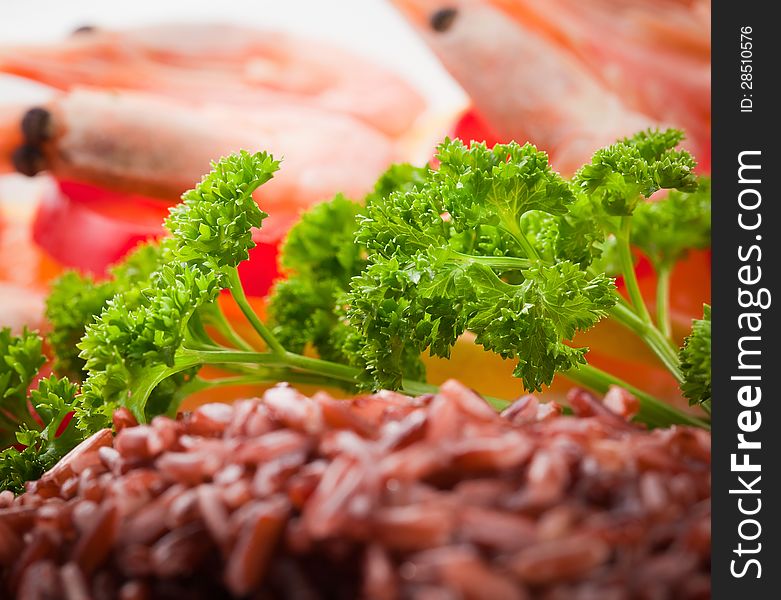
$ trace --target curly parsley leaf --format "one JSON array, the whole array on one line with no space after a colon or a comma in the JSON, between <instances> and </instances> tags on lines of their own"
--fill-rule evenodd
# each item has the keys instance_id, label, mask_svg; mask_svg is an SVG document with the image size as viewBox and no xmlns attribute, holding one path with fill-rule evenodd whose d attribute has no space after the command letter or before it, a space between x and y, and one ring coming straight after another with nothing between
<instances>
[{"instance_id":1,"label":"curly parsley leaf","mask_svg":"<svg viewBox=\"0 0 781 600\"><path fill-rule=\"evenodd\" d=\"M42 351L42 340L37 334L26 329L19 335L14 335L8 327L0 329L0 407L13 414L17 412L12 405L20 403L27 397L27 391L38 371L45 361Z\"/></svg>"},{"instance_id":2,"label":"curly parsley leaf","mask_svg":"<svg viewBox=\"0 0 781 600\"><path fill-rule=\"evenodd\" d=\"M254 191L273 176L279 165L269 154L261 152L253 154L242 151L212 164L212 171L193 189L183 195L183 202L171 210L166 225L171 235L163 244L163 265L150 275L148 285L138 285L114 296L94 323L86 327L85 334L78 346L88 374L80 396L80 405L76 412L78 427L88 432L106 426L114 409L121 404L130 408L141 422L153 414L172 411L179 389L190 380L197 370L198 361L186 357L185 347L196 349L212 344L198 315L200 309L211 309L220 290L228 285L226 275L248 256L248 250L253 247L252 229L260 226L265 215L252 196ZM123 273L129 273L133 266L128 264Z\"/></svg>"},{"instance_id":3,"label":"curly parsley leaf","mask_svg":"<svg viewBox=\"0 0 781 600\"><path fill-rule=\"evenodd\" d=\"M419 355L432 342L432 336L439 333L439 324L435 315L426 315L425 300L420 298L418 285L422 278L434 279L436 273L432 271L425 255L420 255L408 265L403 265L395 258L377 258L358 276L353 279L349 297L347 314L350 324L358 331L351 339L355 355L360 358L354 363L362 365L375 388L399 389L405 374L410 376L424 372ZM437 301L436 294L429 294L428 302Z\"/></svg>"},{"instance_id":4,"label":"curly parsley leaf","mask_svg":"<svg viewBox=\"0 0 781 600\"><path fill-rule=\"evenodd\" d=\"M576 331L588 329L599 321L615 303L613 282L606 276L590 278L573 263L562 262L552 266L543 266L525 271L526 280L519 286L509 286L500 280L488 269L480 268L480 277L474 277L476 293L474 313L469 319L468 328L477 334L476 342L506 358L518 360L514 374L523 380L526 390L537 390L550 383L555 373L565 371L585 362L586 349L569 347L564 341L572 338Z\"/></svg>"},{"instance_id":5,"label":"curly parsley leaf","mask_svg":"<svg viewBox=\"0 0 781 600\"><path fill-rule=\"evenodd\" d=\"M710 179L700 178L699 185L695 191L689 193L672 190L665 198L640 204L633 214L631 238L634 245L646 254L657 269L667 269L680 260L692 249L700 249L709 247L711 243L711 196Z\"/></svg>"},{"instance_id":6,"label":"curly parsley leaf","mask_svg":"<svg viewBox=\"0 0 781 600\"><path fill-rule=\"evenodd\" d=\"M281 251L281 264L288 271L304 277L323 280L327 279L346 287L348 280L365 266L365 250L354 241L357 224L356 220L361 210L361 206L340 194L330 201L319 204L304 213L298 223L291 229L286 238Z\"/></svg>"},{"instance_id":7,"label":"curly parsley leaf","mask_svg":"<svg viewBox=\"0 0 781 600\"><path fill-rule=\"evenodd\" d=\"M381 175L375 185L373 190L365 199L364 204L368 206L375 202L381 202L394 192L407 192L422 187L428 179L431 172L428 166L415 166L408 163L393 164Z\"/></svg>"},{"instance_id":8,"label":"curly parsley leaf","mask_svg":"<svg viewBox=\"0 0 781 600\"><path fill-rule=\"evenodd\" d=\"M252 154L244 150L212 163L212 170L191 190L183 194L181 203L171 209L166 225L174 241L172 249L176 259L222 272L237 265L248 258L248 250L255 245L252 239L252 229L260 227L267 214L261 210L252 195L257 188L271 179L280 166L269 153L261 152Z\"/></svg>"},{"instance_id":9,"label":"curly parsley leaf","mask_svg":"<svg viewBox=\"0 0 781 600\"><path fill-rule=\"evenodd\" d=\"M350 322L358 331L363 344L358 350L376 387L400 387L413 356L424 351L446 358L459 336L468 330L477 334L477 342L506 358L518 359L516 373L530 390L549 384L554 374L583 362L584 349L572 349L563 342L597 322L616 301L609 278L591 276L584 270L598 252L599 235L591 224L577 229L565 221L576 199L570 185L549 167L546 155L528 144L522 146L512 143L493 147L447 140L438 149L439 168L431 171L427 181L413 190L396 192L367 207L356 238L369 250L369 265L352 281L347 313ZM564 242L562 231L576 233L574 241Z\"/></svg>"},{"instance_id":10,"label":"curly parsley leaf","mask_svg":"<svg viewBox=\"0 0 781 600\"><path fill-rule=\"evenodd\" d=\"M63 423L72 415L77 387L64 378L59 380L54 376L39 381L37 388L27 392L45 359L42 353L42 340L38 335L25 330L19 335L13 336L8 328L3 328L0 333L0 489L10 489L17 492L23 491L25 481L37 478L80 441L80 436Z\"/></svg>"},{"instance_id":11,"label":"curly parsley leaf","mask_svg":"<svg viewBox=\"0 0 781 600\"><path fill-rule=\"evenodd\" d=\"M672 129L662 131L648 130L597 151L590 162L577 172L574 179L576 186L602 205L607 213L614 216L630 216L641 201L661 189L676 189L686 192L694 191L697 186L697 179L693 171L696 163L688 152L674 149L683 138L682 132Z\"/></svg>"},{"instance_id":12,"label":"curly parsley leaf","mask_svg":"<svg viewBox=\"0 0 781 600\"><path fill-rule=\"evenodd\" d=\"M302 352L311 343L321 357L339 362L349 362L342 349L342 335L337 331L345 326L338 313L339 299L348 287L350 279L365 267L365 248L354 242L360 206L340 194L330 201L317 205L305 213L289 233L282 248L281 263L291 274L288 279L276 284L269 301L269 312L273 333L283 346L295 352Z\"/></svg>"},{"instance_id":13,"label":"curly parsley leaf","mask_svg":"<svg viewBox=\"0 0 781 600\"><path fill-rule=\"evenodd\" d=\"M699 404L709 410L712 398L711 377L711 308L708 304L703 306L703 318L692 322L692 329L690 334L685 340L679 354L684 380L681 385L681 389L690 404Z\"/></svg>"},{"instance_id":14,"label":"curly parsley leaf","mask_svg":"<svg viewBox=\"0 0 781 600\"><path fill-rule=\"evenodd\" d=\"M504 250L508 245L492 229L497 228L508 235L514 243L509 246L519 245L519 251L530 258L530 250L520 225L522 216L532 211L538 211L552 215L564 215L575 198L568 183L549 166L547 155L530 144L498 144L489 150L485 144L473 144L469 147L459 140L446 140L438 149L439 168L432 174L431 194L441 201L443 214L447 215L455 233L472 232L478 227L477 237L484 233L487 239L497 239L496 249ZM484 243L480 250L492 253L494 249Z\"/></svg>"},{"instance_id":15,"label":"curly parsley leaf","mask_svg":"<svg viewBox=\"0 0 781 600\"><path fill-rule=\"evenodd\" d=\"M93 321L94 317L100 313L108 300L115 294L115 287L112 281L97 282L90 276L71 271L65 273L55 281L46 302L46 316L52 328L48 335L48 339L55 357L54 369L59 373L79 380L85 375L83 359L79 358L79 352L76 345L84 335L85 325Z\"/></svg>"},{"instance_id":16,"label":"curly parsley leaf","mask_svg":"<svg viewBox=\"0 0 781 600\"><path fill-rule=\"evenodd\" d=\"M147 399L152 390L164 377L177 372L177 353L186 337L199 337L200 330L190 328L191 319L198 308L215 300L220 288L216 273L191 269L181 263L170 263L152 275L153 284L143 290L138 306L128 306L122 293L110 300L96 322L87 327L84 337L78 345L89 376L85 382L83 393L89 407L97 409L104 404L109 408L123 404L131 408L139 419L145 420L146 416L144 410ZM82 423L89 423L88 431L104 426L112 410L76 414ZM102 417L97 423L90 418L97 415Z\"/></svg>"},{"instance_id":17,"label":"curly parsley leaf","mask_svg":"<svg viewBox=\"0 0 781 600\"><path fill-rule=\"evenodd\" d=\"M40 381L37 388L30 393L30 403L43 422L43 428L23 426L16 434L17 442L25 447L21 449L7 448L0 456L0 488L21 492L25 481L38 478L81 441L82 437L72 422L78 388L66 378L58 379L53 376Z\"/></svg>"},{"instance_id":18,"label":"curly parsley leaf","mask_svg":"<svg viewBox=\"0 0 781 600\"><path fill-rule=\"evenodd\" d=\"M345 296L352 278L360 274L366 266L367 247L363 239L355 240L359 221L365 218L361 214L374 207L382 210L388 195L417 190L428 178L429 168L400 164L390 167L379 179L374 189L366 198L366 208L340 195L328 202L317 205L302 215L301 219L289 232L281 252L281 264L289 273L288 278L276 284L269 300L269 312L274 334L285 347L296 352L302 352L310 343L321 358L343 363L354 363L356 355L347 348L348 344L355 345L359 343L355 338L357 334L348 324L344 314ZM421 373L420 361L416 361L415 373Z\"/></svg>"},{"instance_id":19,"label":"curly parsley leaf","mask_svg":"<svg viewBox=\"0 0 781 600\"><path fill-rule=\"evenodd\" d=\"M102 311L109 299L121 292L126 292L149 281L150 275L160 266L162 250L159 243L143 243L126 256L122 261L109 269L110 277L103 281L96 281L93 277L73 271L66 272L54 282L46 302L46 317L52 327L47 338L54 355L54 369L58 374L67 376L74 380L82 380L86 375L84 360L79 357L78 343L84 335L86 325L91 324Z\"/></svg>"},{"instance_id":20,"label":"curly parsley leaf","mask_svg":"<svg viewBox=\"0 0 781 600\"><path fill-rule=\"evenodd\" d=\"M9 328L1 328L0 333L0 448L14 443L14 431L22 424L32 426L34 424L27 406L28 389L45 361L42 351L42 340L38 335L25 329L18 335L14 335Z\"/></svg>"}]
</instances>

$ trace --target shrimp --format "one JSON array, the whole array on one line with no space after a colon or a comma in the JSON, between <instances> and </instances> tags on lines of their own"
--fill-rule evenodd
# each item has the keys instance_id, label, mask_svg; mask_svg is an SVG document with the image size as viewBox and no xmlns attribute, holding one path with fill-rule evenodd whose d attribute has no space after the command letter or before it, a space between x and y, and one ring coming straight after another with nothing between
<instances>
[{"instance_id":1,"label":"shrimp","mask_svg":"<svg viewBox=\"0 0 781 600\"><path fill-rule=\"evenodd\" d=\"M21 129L19 125L26 111L25 107L14 105L0 105L0 176L15 171L13 161L9 160L17 150L24 143L24 139Z\"/></svg>"},{"instance_id":2,"label":"shrimp","mask_svg":"<svg viewBox=\"0 0 781 600\"><path fill-rule=\"evenodd\" d=\"M626 105L661 122L673 123L685 129L692 139L699 140L700 150L706 150L710 139L710 0L592 0L588 3L572 0L552 0L544 5L530 0L493 0L495 4L519 22L529 27L536 27L549 39L556 41L578 58L587 69L607 87L619 94Z\"/></svg>"},{"instance_id":3,"label":"shrimp","mask_svg":"<svg viewBox=\"0 0 781 600\"><path fill-rule=\"evenodd\" d=\"M60 43L37 46L0 47L0 71L41 82L63 91L79 86L141 91L169 97L185 103L207 102L250 109L258 105L315 106L335 112L351 115L389 136L396 137L406 132L425 109L425 102L417 91L392 72L341 49L283 32L265 31L228 25L177 24L155 26L118 31L84 27Z\"/></svg>"},{"instance_id":4,"label":"shrimp","mask_svg":"<svg viewBox=\"0 0 781 600\"><path fill-rule=\"evenodd\" d=\"M702 170L709 170L710 115L707 43L695 25L705 17L688 16L685 0L667 0L653 4L653 10L676 15L670 19L654 17L649 0L619 3L615 0L597 0L585 3L574 0L553 0L543 3L519 0L391 0L409 20L470 97L478 114L501 139L530 140L550 153L555 167L569 174L587 160L595 149L647 127L681 126L689 133L688 147L700 158Z\"/></svg>"},{"instance_id":5,"label":"shrimp","mask_svg":"<svg viewBox=\"0 0 781 600\"><path fill-rule=\"evenodd\" d=\"M340 192L352 197L361 197L371 189L378 175L396 159L393 141L379 131L348 115L331 112L314 106L271 104L258 105L252 110L237 111L218 103L183 104L172 99L138 92L73 87L70 92L56 94L47 105L29 110L21 122L26 142L13 154L17 169L30 176L44 169L58 179L84 182L116 191L174 200L206 172L212 159L241 149L266 150L283 159L283 167L270 183L262 187L262 206L272 215L269 219L289 219L291 214Z\"/></svg>"}]
</instances>

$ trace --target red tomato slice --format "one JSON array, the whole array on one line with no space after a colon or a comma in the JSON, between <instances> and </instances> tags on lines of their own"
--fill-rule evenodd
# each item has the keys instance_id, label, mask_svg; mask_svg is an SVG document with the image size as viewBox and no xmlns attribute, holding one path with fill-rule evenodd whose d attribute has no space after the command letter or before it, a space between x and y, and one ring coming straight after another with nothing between
<instances>
[{"instance_id":1,"label":"red tomato slice","mask_svg":"<svg viewBox=\"0 0 781 600\"><path fill-rule=\"evenodd\" d=\"M108 266L119 260L140 242L159 237L164 233L162 224L168 213L169 203L154 198L116 193L78 182L60 181L58 187L45 195L40 205L33 224L33 237L37 245L64 268L70 268L103 277ZM238 268L247 294L253 296L261 296L267 293L274 279L278 277L277 260L278 246L285 233L295 220L295 215L287 219L276 219L273 229L264 228L254 235L257 246L250 251L250 259Z\"/></svg>"},{"instance_id":2,"label":"red tomato slice","mask_svg":"<svg viewBox=\"0 0 781 600\"><path fill-rule=\"evenodd\" d=\"M467 143L473 140L479 142L485 142L490 148L501 141L499 134L495 133L485 120L478 114L474 108L469 108L461 117L456 124L452 134Z\"/></svg>"},{"instance_id":3,"label":"red tomato slice","mask_svg":"<svg viewBox=\"0 0 781 600\"><path fill-rule=\"evenodd\" d=\"M161 236L162 224L169 208L162 202L148 198L130 197L102 190L85 184L64 181L43 197L33 224L33 237L36 243L63 266L100 276L104 274L107 266L117 261L141 241Z\"/></svg>"}]
</instances>

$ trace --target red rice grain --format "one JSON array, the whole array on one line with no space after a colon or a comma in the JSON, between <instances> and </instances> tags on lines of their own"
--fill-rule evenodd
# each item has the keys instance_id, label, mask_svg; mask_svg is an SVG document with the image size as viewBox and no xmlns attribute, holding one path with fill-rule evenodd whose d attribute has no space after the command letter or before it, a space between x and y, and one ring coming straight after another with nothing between
<instances>
[{"instance_id":1,"label":"red rice grain","mask_svg":"<svg viewBox=\"0 0 781 600\"><path fill-rule=\"evenodd\" d=\"M124 600L253 598L274 599L365 598L371 600L522 600L668 598L693 600L710 596L710 434L683 426L649 432L628 421L637 411L636 398L616 387L601 400L579 389L567 396L575 416L563 416L560 406L526 395L498 415L474 392L451 380L436 394L412 399L389 391L342 401L320 392L310 399L287 385L274 388L259 399L203 406L174 420L160 417L140 426L125 408L114 414L115 436L106 429L86 440L19 497L0 492L0 598Z\"/></svg>"}]
</instances>

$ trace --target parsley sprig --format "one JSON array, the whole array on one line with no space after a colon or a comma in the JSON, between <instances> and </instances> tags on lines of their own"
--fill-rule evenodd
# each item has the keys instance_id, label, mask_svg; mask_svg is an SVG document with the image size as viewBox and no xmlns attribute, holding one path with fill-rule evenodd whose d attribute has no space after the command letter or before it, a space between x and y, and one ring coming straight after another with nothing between
<instances>
[{"instance_id":1,"label":"parsley sprig","mask_svg":"<svg viewBox=\"0 0 781 600\"><path fill-rule=\"evenodd\" d=\"M670 269L689 247L708 243L706 191L693 174L693 158L676 148L681 133L648 131L604 149L569 182L551 168L546 155L529 144L470 145L448 139L439 147L437 168L394 165L361 205L341 196L311 209L290 232L281 256L289 277L277 285L269 300L267 319L259 316L243 291L237 268L253 246L252 231L263 225L262 185L272 178L279 163L266 153L240 153L221 159L171 213L165 224L171 236L144 246L114 268L105 282L67 273L55 286L47 304L55 371L70 378L44 378L28 393L43 361L41 339L33 333L0 332L0 431L0 487L19 490L92 432L111 425L114 410L126 406L142 423L159 414L174 414L188 394L220 386L282 381L356 390L390 388L417 395L435 389L426 383L422 352L446 358L461 335L469 331L486 350L516 362L515 373L527 390L540 390L558 373L600 392L615 384L629 388L641 401L639 419L655 427L678 423L707 426L706 421L688 415L588 364L585 349L573 346L571 338L605 318L613 318L639 335L678 379L692 403L709 403L709 337L699 320L681 353L670 341L663 308L654 322L638 292L630 243L645 251L659 270ZM241 336L222 310L228 294L257 336ZM620 296L613 282L615 264L627 283L629 301ZM215 379L199 374L204 365L220 366L228 375ZM669 225L683 221L697 243L690 244ZM654 205L644 200L664 187L678 190Z\"/></svg>"},{"instance_id":2,"label":"parsley sprig","mask_svg":"<svg viewBox=\"0 0 781 600\"><path fill-rule=\"evenodd\" d=\"M282 259L291 276L271 296L270 313L277 335L295 337L299 348L309 343L321 354L341 345L345 360L362 369L361 381L368 387L403 388L409 380L423 378L422 352L446 358L459 337L468 330L485 349L517 362L515 372L528 390L540 390L561 372L574 381L603 392L613 383L626 387L641 399L640 419L657 426L677 422L702 423L586 362L586 348L572 347L573 336L609 317L638 335L679 382L687 382L668 324L669 272L689 249L709 244L709 185L693 175L694 159L676 147L683 135L677 130L643 132L600 150L569 182L551 169L546 155L529 144L467 145L458 140L446 140L438 149L436 169L394 168L384 176L362 210L339 211L343 198L317 207L292 230L290 238L315 240L322 230L340 231L323 253L365 252L365 263L353 264L352 279L347 286L343 269L332 272L325 254L313 261L285 246ZM647 253L659 273L658 315L655 321L646 307L635 275L633 247ZM296 308L311 314L318 327L301 330ZM625 300L613 285L613 275L623 275L629 298ZM662 189L672 189L664 199L647 200ZM328 287L327 298L312 291ZM314 297L321 305L310 313Z\"/></svg>"}]
</instances>

